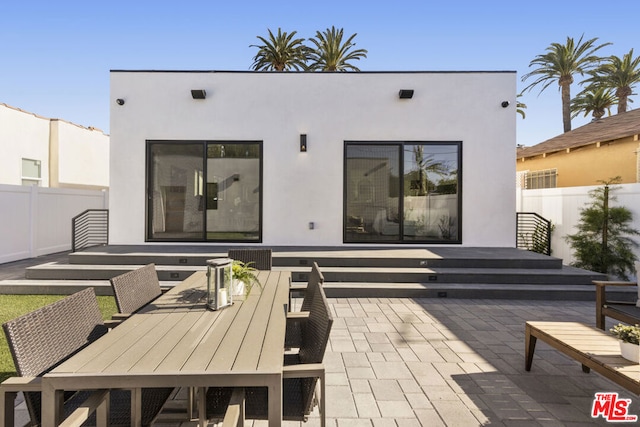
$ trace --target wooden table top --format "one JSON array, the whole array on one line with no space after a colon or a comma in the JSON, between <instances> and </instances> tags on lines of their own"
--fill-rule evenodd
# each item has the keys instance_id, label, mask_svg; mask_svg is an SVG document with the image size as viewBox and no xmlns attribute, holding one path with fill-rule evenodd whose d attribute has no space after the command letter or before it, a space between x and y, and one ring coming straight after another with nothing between
<instances>
[{"instance_id":1,"label":"wooden table top","mask_svg":"<svg viewBox=\"0 0 640 427\"><path fill-rule=\"evenodd\" d=\"M260 271L258 276L261 286L255 285L248 297L235 300L233 305L217 311L206 309L206 272L197 272L85 349L44 376L53 379L66 379L74 383L74 378L92 377L99 381L91 387L114 385L106 378L118 379L137 387L168 386L205 386L211 384L211 375L216 376L216 384L243 385L242 375L257 375L281 375L282 369L290 272ZM230 373L226 380L221 378Z\"/></svg>"}]
</instances>

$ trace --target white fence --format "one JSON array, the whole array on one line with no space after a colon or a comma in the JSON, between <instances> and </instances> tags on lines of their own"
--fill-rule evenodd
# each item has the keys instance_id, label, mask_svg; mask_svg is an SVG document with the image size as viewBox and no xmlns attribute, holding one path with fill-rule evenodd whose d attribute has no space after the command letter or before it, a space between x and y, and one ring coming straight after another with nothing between
<instances>
[{"instance_id":1,"label":"white fence","mask_svg":"<svg viewBox=\"0 0 640 427\"><path fill-rule=\"evenodd\" d=\"M577 232L576 226L580 219L580 210L590 203L589 191L594 190L598 186L576 187L530 190L518 189L517 196L517 212L534 212L551 221L555 228L552 234L551 240L552 256L562 259L564 264L569 264L574 261L571 249L566 242L564 237L569 234L573 234ZM640 230L640 183L616 185L617 189L611 193L618 200L611 202L612 206L623 206L629 209L633 214L633 228ZM635 249L636 258L640 259L640 249ZM640 236L633 239L640 244Z\"/></svg>"},{"instance_id":2,"label":"white fence","mask_svg":"<svg viewBox=\"0 0 640 427\"><path fill-rule=\"evenodd\" d=\"M108 209L108 193L104 191L20 186L8 185L0 185L0 263L4 263L63 251L71 249L71 221L73 217L87 209Z\"/></svg>"}]
</instances>

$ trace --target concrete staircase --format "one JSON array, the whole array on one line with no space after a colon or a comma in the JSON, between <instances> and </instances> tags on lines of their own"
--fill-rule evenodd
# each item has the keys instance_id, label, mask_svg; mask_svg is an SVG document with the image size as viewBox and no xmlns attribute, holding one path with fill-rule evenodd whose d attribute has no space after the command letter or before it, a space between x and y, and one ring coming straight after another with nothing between
<instances>
[{"instance_id":1,"label":"concrete staircase","mask_svg":"<svg viewBox=\"0 0 640 427\"><path fill-rule=\"evenodd\" d=\"M305 282L312 263L317 261L325 277L325 288L329 297L413 297L555 299L596 300L592 280L607 280L603 275L562 265L559 259L512 248L478 248L456 247L420 248L394 248L334 247L328 248L273 247L273 268L291 271L293 282ZM111 245L69 254L67 263L47 263L27 268L26 280L0 281L0 293L70 293L87 286L95 286L97 294L110 294L109 278L149 263L155 263L160 281L169 286L183 280L196 271L205 269L207 259L225 257L229 246L175 246L169 245L115 246Z\"/></svg>"}]
</instances>

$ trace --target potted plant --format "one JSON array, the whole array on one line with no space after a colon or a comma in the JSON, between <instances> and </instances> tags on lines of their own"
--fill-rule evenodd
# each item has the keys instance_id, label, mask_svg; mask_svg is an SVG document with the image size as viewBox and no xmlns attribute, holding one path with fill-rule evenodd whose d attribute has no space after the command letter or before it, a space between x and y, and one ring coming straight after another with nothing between
<instances>
[{"instance_id":1,"label":"potted plant","mask_svg":"<svg viewBox=\"0 0 640 427\"><path fill-rule=\"evenodd\" d=\"M232 290L232 295L248 295L254 283L258 283L257 277L256 275L257 269L251 266L254 262L245 263L238 260L234 260L232 266L232 275L233 279Z\"/></svg>"},{"instance_id":2,"label":"potted plant","mask_svg":"<svg viewBox=\"0 0 640 427\"><path fill-rule=\"evenodd\" d=\"M640 364L640 325L636 325L632 326L619 323L609 331L620 340L621 356L626 359Z\"/></svg>"}]
</instances>

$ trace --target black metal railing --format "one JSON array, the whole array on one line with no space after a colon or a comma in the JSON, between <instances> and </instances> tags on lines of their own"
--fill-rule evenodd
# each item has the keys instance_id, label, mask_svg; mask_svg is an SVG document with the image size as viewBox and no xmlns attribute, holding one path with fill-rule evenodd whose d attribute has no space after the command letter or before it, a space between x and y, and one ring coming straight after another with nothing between
<instances>
[{"instance_id":1,"label":"black metal railing","mask_svg":"<svg viewBox=\"0 0 640 427\"><path fill-rule=\"evenodd\" d=\"M74 252L89 247L104 245L108 245L109 235L109 211L106 209L89 209L72 218L72 249Z\"/></svg>"},{"instance_id":2,"label":"black metal railing","mask_svg":"<svg viewBox=\"0 0 640 427\"><path fill-rule=\"evenodd\" d=\"M516 247L518 248L540 253L547 255L551 255L551 236L552 226L550 221L535 213L516 212Z\"/></svg>"}]
</instances>

